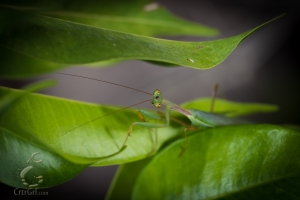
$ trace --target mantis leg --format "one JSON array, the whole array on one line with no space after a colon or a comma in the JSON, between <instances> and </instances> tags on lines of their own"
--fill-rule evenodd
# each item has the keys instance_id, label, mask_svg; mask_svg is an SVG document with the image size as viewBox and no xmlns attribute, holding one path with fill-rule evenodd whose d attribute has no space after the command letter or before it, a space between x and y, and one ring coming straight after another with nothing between
<instances>
[{"instance_id":1,"label":"mantis leg","mask_svg":"<svg viewBox=\"0 0 300 200\"><path fill-rule=\"evenodd\" d=\"M162 118L161 117L149 112L143 110L137 109L138 116L139 116L141 120L145 122L147 121L146 118L150 118L154 120L162 120ZM158 141L157 133L157 129L150 128L148 129L150 134L151 139L154 144L152 150L147 155L147 157L151 156L156 150L157 145ZM153 133L151 132L155 131L154 135L155 137L154 142L153 140L153 136L152 138Z\"/></svg>"},{"instance_id":2,"label":"mantis leg","mask_svg":"<svg viewBox=\"0 0 300 200\"><path fill-rule=\"evenodd\" d=\"M189 127L185 128L185 144L182 148L180 154L178 155L179 159L183 154L187 148L188 147L188 143L187 132L189 130L195 130L198 128L196 127Z\"/></svg>"},{"instance_id":3,"label":"mantis leg","mask_svg":"<svg viewBox=\"0 0 300 200\"><path fill-rule=\"evenodd\" d=\"M193 127L191 125L184 122L180 120L170 116L170 120L175 122L187 128ZM157 111L158 114L162 116L164 116L164 113L160 111Z\"/></svg>"},{"instance_id":4,"label":"mantis leg","mask_svg":"<svg viewBox=\"0 0 300 200\"><path fill-rule=\"evenodd\" d=\"M152 136L152 134L153 136L152 131L155 131L154 136L155 137L153 142L154 142L153 148L152 148L151 152L148 153L147 156L148 157L154 154L157 148L158 141L157 130L158 129L149 129L149 132L152 139L153 139Z\"/></svg>"},{"instance_id":5,"label":"mantis leg","mask_svg":"<svg viewBox=\"0 0 300 200\"><path fill-rule=\"evenodd\" d=\"M214 105L217 94L218 88L219 88L219 84L217 82L214 86L213 93L212 94L212 98L210 110L210 113L213 113Z\"/></svg>"},{"instance_id":6,"label":"mantis leg","mask_svg":"<svg viewBox=\"0 0 300 200\"><path fill-rule=\"evenodd\" d=\"M156 128L162 128L168 126L170 121L170 111L166 106L165 113L165 117L166 123L164 124L160 124L147 122L133 122L130 127L127 133L127 136L121 148L123 148L125 145L132 131L134 126L139 126L149 128L151 129ZM152 115L147 115L148 118L154 119L154 116ZM143 116L141 119L144 121L145 121L145 118ZM139 113L139 116L141 117L141 113ZM145 115L145 111L143 114ZM152 151L151 154L153 151L152 149Z\"/></svg>"},{"instance_id":7,"label":"mantis leg","mask_svg":"<svg viewBox=\"0 0 300 200\"><path fill-rule=\"evenodd\" d=\"M170 117L170 121L171 120L184 126L185 127L184 132L185 130L185 145L183 146L181 151L179 155L178 154L179 159L183 154L187 148L188 144L187 133L188 130L197 130L198 128L185 123L185 122L179 120L175 118ZM159 111L157 112L161 115L163 115L163 113Z\"/></svg>"},{"instance_id":8,"label":"mantis leg","mask_svg":"<svg viewBox=\"0 0 300 200\"><path fill-rule=\"evenodd\" d=\"M215 100L217 96L218 90L221 95L221 97L225 99L225 96L222 90L221 89L221 88L218 83L215 83L212 95L211 107L210 108L210 113L213 113L214 106Z\"/></svg>"}]
</instances>

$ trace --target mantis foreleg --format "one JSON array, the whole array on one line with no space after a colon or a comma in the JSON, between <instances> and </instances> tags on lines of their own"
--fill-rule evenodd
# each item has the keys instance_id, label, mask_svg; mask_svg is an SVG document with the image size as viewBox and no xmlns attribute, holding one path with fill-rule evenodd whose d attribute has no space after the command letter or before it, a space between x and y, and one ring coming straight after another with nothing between
<instances>
[{"instance_id":1,"label":"mantis foreleg","mask_svg":"<svg viewBox=\"0 0 300 200\"><path fill-rule=\"evenodd\" d=\"M170 111L166 106L165 113L165 122L164 124L160 124L148 122L133 122L130 127L127 133L127 136L122 146L123 148L126 143L132 131L134 126L139 126L149 128L162 128L168 126L170 121ZM147 114L148 113L144 111L142 115L146 115L148 119L153 119L157 120L157 118L154 118L153 115ZM154 148L151 153L155 150Z\"/></svg>"}]
</instances>

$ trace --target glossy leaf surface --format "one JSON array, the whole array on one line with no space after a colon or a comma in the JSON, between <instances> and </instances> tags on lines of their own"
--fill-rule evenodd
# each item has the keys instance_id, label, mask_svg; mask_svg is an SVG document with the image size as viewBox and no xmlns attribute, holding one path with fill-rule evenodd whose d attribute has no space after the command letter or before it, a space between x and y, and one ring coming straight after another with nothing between
<instances>
[{"instance_id":1,"label":"glossy leaf surface","mask_svg":"<svg viewBox=\"0 0 300 200\"><path fill-rule=\"evenodd\" d=\"M132 122L140 120L134 110L130 109L118 112L87 124L85 123L120 109L116 107L99 105L47 96L38 94L28 94L15 104L1 116L0 121L3 124L10 124L31 132L54 149L69 154L87 158L96 158L108 156L119 151L126 137L129 128ZM153 150L153 132L150 132L147 128L135 127L127 143L127 148L122 152L115 156L100 161L95 165L108 165L124 163L144 158ZM183 128L177 125L158 130L159 139L158 148L165 141L177 136L177 132L182 132ZM18 94L22 91L4 88L0 88L0 99L10 93ZM83 124L85 125L78 127Z\"/></svg>"},{"instance_id":2,"label":"glossy leaf surface","mask_svg":"<svg viewBox=\"0 0 300 200\"><path fill-rule=\"evenodd\" d=\"M37 94L29 94L23 91L4 88L0 88L0 96L1 100L0 108L7 108L0 116L2 144L1 147L2 159L2 163L5 163L5 169L0 177L2 182L17 187L25 187L24 183L35 188L38 187L50 187L61 183L73 177L85 168L92 164L98 166L125 163L141 159L146 158L153 148L154 142L153 132L146 128L134 127L132 134L127 143L127 148L121 152L117 153L120 149L125 139L128 130L132 122L140 120L135 112L130 109L124 110L88 123L90 121L120 109L116 107L98 105L58 98ZM167 141L183 136L185 128L173 122L166 128L157 129L158 137L158 145L156 150ZM36 185L38 180L29 175L35 175L28 172L29 179L24 182L21 174L22 170L32 165L30 171L36 168L35 173L43 174L44 183ZM44 85L39 85L26 90L32 91L46 87ZM42 163L36 163L29 157L38 152L33 159L38 160L43 160ZM19 169L19 171L10 172L11 176L6 176L7 171ZM19 100L14 102L13 98L19 98ZM15 103L9 105L10 101ZM61 178L54 178L59 175ZM65 174L62 176L58 174Z\"/></svg>"},{"instance_id":3,"label":"glossy leaf surface","mask_svg":"<svg viewBox=\"0 0 300 200\"><path fill-rule=\"evenodd\" d=\"M118 173L118 178L114 182L114 187L110 193L109 199L120 199L121 196L134 199L251 199L255 199L263 197L269 199L298 199L300 196L299 189L299 172L300 162L299 158L300 152L299 146L300 138L300 133L296 131L278 126L272 125L238 125L232 126L213 128L196 133L188 137L189 143L188 148L182 157L178 159L178 155L185 141L181 140L175 142L168 146L154 158L147 161L140 161L136 163L125 164ZM126 177L130 177L131 174L133 177L133 181L127 185L129 191L122 190L119 183L124 183ZM129 165L134 165L138 167L133 171L129 171Z\"/></svg>"},{"instance_id":4,"label":"glossy leaf surface","mask_svg":"<svg viewBox=\"0 0 300 200\"><path fill-rule=\"evenodd\" d=\"M34 134L24 128L20 128L14 121L10 122L1 119L0 123L0 160L1 164L0 181L8 185L19 188L42 188L49 187L60 184L72 178L88 166L103 158L89 158L68 154L53 148ZM53 81L43 81L45 82L36 83L26 87L24 90L17 93L10 90L6 90L7 94L0 99L0 115L2 119L5 119L6 113L10 111L11 107L16 104L28 95L29 92L36 91L51 86L56 82Z\"/></svg>"},{"instance_id":5,"label":"glossy leaf surface","mask_svg":"<svg viewBox=\"0 0 300 200\"><path fill-rule=\"evenodd\" d=\"M49 1L39 0L30 0L26 1L18 0L11 1L5 0L0 0L1 5L11 6L13 8L29 12L38 13L42 15L49 16L65 20L102 28L123 32L147 36L168 35L182 35L205 36L214 36L219 33L217 30L204 25L191 22L172 15L168 10L161 5L149 0L130 0L126 1L118 0L111 1L99 0L98 1L90 0L83 1L77 0L53 0ZM146 8L152 7L151 11Z\"/></svg>"},{"instance_id":6,"label":"glossy leaf surface","mask_svg":"<svg viewBox=\"0 0 300 200\"><path fill-rule=\"evenodd\" d=\"M238 117L251 114L259 113L263 113L274 112L278 110L278 106L269 104L255 103L244 103L231 101L224 99L218 99L218 97L215 101L213 111L215 113L221 114L225 116L232 117ZM200 99L191 100L180 105L183 107L189 109L193 108L194 109L202 110L203 111L210 112L210 107L212 102L212 98L198 98Z\"/></svg>"},{"instance_id":7,"label":"glossy leaf surface","mask_svg":"<svg viewBox=\"0 0 300 200\"><path fill-rule=\"evenodd\" d=\"M39 15L36 15L6 7L0 7L0 18L3 22L0 28L1 62L7 65L0 69L1 76L12 77L21 77L44 73L60 69L70 65L89 65L97 63L112 63L125 60L134 60L132 59L170 63L175 65L191 67L198 69L208 69L213 67L224 61L229 54L233 51L242 40L266 23L251 30L236 36L219 40L203 42L185 42L166 40L136 35L88 26Z\"/></svg>"}]
</instances>

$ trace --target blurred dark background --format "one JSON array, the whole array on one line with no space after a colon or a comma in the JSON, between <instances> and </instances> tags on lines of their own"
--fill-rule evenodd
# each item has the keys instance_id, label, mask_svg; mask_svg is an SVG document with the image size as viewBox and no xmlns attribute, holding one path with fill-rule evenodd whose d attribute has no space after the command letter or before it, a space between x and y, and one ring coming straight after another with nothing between
<instances>
[{"instance_id":1,"label":"blurred dark background","mask_svg":"<svg viewBox=\"0 0 300 200\"><path fill-rule=\"evenodd\" d=\"M218 37L211 38L191 37L182 36L167 38L188 41L201 41L229 37L251 29L283 13L288 13L285 17L275 21L259 30L242 42L224 62L215 68L205 71L182 67L170 68L159 67L142 61L127 61L108 68L84 68L76 67L63 70L63 72L70 73L102 79L138 88L150 92L157 88L163 91L165 97L179 104L197 97L210 96L214 83L218 82L221 86L226 98L234 101L247 102L257 102L275 104L281 109L276 113L251 116L249 119L264 123L287 124L300 124L299 109L298 103L300 99L298 78L300 65L298 57L299 39L299 1L243 0L229 0L225 1L211 0L188 0L182 1L160 0L159 2L175 14L188 20L204 24L219 29L221 33ZM67 98L103 104L127 106L143 100L142 94L116 87L87 80L63 76L53 73L48 75L41 76L25 80L0 80L0 85L15 88L19 88L31 82L42 79L49 78L57 79L60 83L55 87L44 91L41 93ZM51 199L55 198L59 199L72 197L103 200L118 166L109 166L98 168L88 168L72 180L58 186L43 190L48 192L48 196L14 196L14 188L1 184L0 199L13 199L17 198L28 199L36 198ZM151 104L144 107L150 108Z\"/></svg>"}]
</instances>

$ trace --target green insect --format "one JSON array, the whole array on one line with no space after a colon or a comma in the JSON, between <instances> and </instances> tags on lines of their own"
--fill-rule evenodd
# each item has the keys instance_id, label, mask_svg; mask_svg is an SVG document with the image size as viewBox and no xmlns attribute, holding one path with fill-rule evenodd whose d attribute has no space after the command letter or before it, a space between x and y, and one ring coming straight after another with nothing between
<instances>
[{"instance_id":1,"label":"green insect","mask_svg":"<svg viewBox=\"0 0 300 200\"><path fill-rule=\"evenodd\" d=\"M211 113L193 109L187 109L183 108L176 104L168 100L163 98L161 90L156 89L152 94L133 88L126 86L97 79L81 76L71 74L61 73L57 73L60 74L90 79L115 85L131 89L148 94L148 95L152 95L152 99L150 101L154 106L154 107L159 108L163 105L165 106L165 112L164 117L158 113L149 112L144 110L138 109L137 111L139 116L143 122L133 122L130 127L128 131L124 142L121 148L124 147L132 131L134 126L139 126L148 128L152 131L154 129L161 128L169 126L170 120L171 119L170 114L171 110L178 112L184 115L191 121L191 125L188 125L176 119L173 120L185 126L185 137L187 130L195 130L200 127L208 128L213 127L228 125L237 124L244 124L249 122L239 119L234 118L230 118L220 115L212 113L213 111L214 102L218 86L216 84L214 91L212 99L211 108ZM94 121L114 113L131 107L149 101L149 100L147 100L118 110L114 112L100 117L93 120ZM146 122L150 119L151 120L162 120L166 123L160 124L161 123ZM188 142L187 139L185 145L179 155L179 157L181 156L187 147ZM152 151L147 155L151 155L156 149L157 135L155 139L155 144ZM72 129L72 130L91 122L90 121Z\"/></svg>"}]
</instances>

